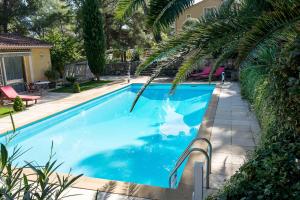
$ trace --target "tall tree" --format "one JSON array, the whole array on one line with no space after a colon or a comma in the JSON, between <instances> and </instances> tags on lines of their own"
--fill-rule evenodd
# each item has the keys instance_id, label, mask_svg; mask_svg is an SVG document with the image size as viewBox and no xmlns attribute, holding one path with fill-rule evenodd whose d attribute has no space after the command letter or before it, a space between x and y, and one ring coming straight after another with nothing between
<instances>
[{"instance_id":1,"label":"tall tree","mask_svg":"<svg viewBox=\"0 0 300 200\"><path fill-rule=\"evenodd\" d=\"M82 7L82 23L84 43L85 50L90 70L95 76L97 80L100 80L100 76L104 69L105 65L105 36L104 31L103 18L101 8L101 1L97 0L84 0Z\"/></svg>"},{"instance_id":2,"label":"tall tree","mask_svg":"<svg viewBox=\"0 0 300 200\"><path fill-rule=\"evenodd\" d=\"M24 27L28 22L27 20L29 16L33 16L39 7L39 5L41 1L39 0L1 0L0 3L0 32L5 32L3 33L12 32L24 32Z\"/></svg>"},{"instance_id":3,"label":"tall tree","mask_svg":"<svg viewBox=\"0 0 300 200\"><path fill-rule=\"evenodd\" d=\"M39 8L34 16L30 17L30 30L34 35L38 35L40 37L45 37L48 33L53 31L53 29L57 29L63 34L72 32L75 28L75 19L76 15L72 13L71 7L65 1L59 0L48 0L42 2Z\"/></svg>"}]
</instances>

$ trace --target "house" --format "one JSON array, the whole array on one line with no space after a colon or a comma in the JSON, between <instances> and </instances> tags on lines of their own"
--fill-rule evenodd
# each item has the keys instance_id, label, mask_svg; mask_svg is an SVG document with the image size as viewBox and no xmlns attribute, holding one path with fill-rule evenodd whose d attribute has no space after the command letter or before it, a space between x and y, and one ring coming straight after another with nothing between
<instances>
[{"instance_id":1,"label":"house","mask_svg":"<svg viewBox=\"0 0 300 200\"><path fill-rule=\"evenodd\" d=\"M29 83L37 81L46 80L46 77L44 76L44 72L51 67L50 49L52 46L48 43L43 41L28 37L22 36L15 34L0 34L0 85L11 85L18 91L24 91L25 88L24 85L25 82Z\"/></svg>"},{"instance_id":2,"label":"house","mask_svg":"<svg viewBox=\"0 0 300 200\"><path fill-rule=\"evenodd\" d=\"M175 32L177 33L181 31L182 29L182 27L187 19L192 18L198 18L205 15L206 13L211 12L219 7L223 1L224 0L197 0L200 1L196 3L192 6L188 8L176 19L175 26Z\"/></svg>"}]
</instances>

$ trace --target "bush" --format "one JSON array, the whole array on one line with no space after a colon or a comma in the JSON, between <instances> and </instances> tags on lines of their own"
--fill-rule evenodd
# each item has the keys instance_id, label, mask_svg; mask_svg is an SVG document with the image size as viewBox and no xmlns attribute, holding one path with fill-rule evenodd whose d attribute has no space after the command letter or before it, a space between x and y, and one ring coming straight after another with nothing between
<instances>
[{"instance_id":1,"label":"bush","mask_svg":"<svg viewBox=\"0 0 300 200\"><path fill-rule=\"evenodd\" d=\"M77 79L78 78L74 77L70 76L71 77L66 77L66 80L69 82L73 85Z\"/></svg>"},{"instance_id":2,"label":"bush","mask_svg":"<svg viewBox=\"0 0 300 200\"><path fill-rule=\"evenodd\" d=\"M249 66L245 68L241 71L241 89L242 95L250 101L256 113L261 125L262 131L261 145L257 148L252 156L229 181L225 186L214 198L217 199L297 199L300 195L300 183L299 179L300 175L299 165L300 151L299 120L300 107L299 104L299 94L291 92L291 88L299 87L299 83L290 84L290 80L299 73L300 69L294 68L290 66L273 67L269 67L268 72L265 68Z\"/></svg>"},{"instance_id":3,"label":"bush","mask_svg":"<svg viewBox=\"0 0 300 200\"><path fill-rule=\"evenodd\" d=\"M137 49L135 49L132 53L131 62L138 61L140 61L140 54L141 54L139 50Z\"/></svg>"},{"instance_id":4,"label":"bush","mask_svg":"<svg viewBox=\"0 0 300 200\"><path fill-rule=\"evenodd\" d=\"M22 99L18 96L17 96L14 101L13 105L13 109L17 112L25 110L24 109L24 104Z\"/></svg>"},{"instance_id":5,"label":"bush","mask_svg":"<svg viewBox=\"0 0 300 200\"><path fill-rule=\"evenodd\" d=\"M80 93L81 91L79 83L75 82L73 85L73 92L76 93Z\"/></svg>"},{"instance_id":6,"label":"bush","mask_svg":"<svg viewBox=\"0 0 300 200\"><path fill-rule=\"evenodd\" d=\"M59 77L59 73L55 70L53 69L49 69L45 71L44 75L46 76L48 80L52 82L56 81Z\"/></svg>"},{"instance_id":7,"label":"bush","mask_svg":"<svg viewBox=\"0 0 300 200\"><path fill-rule=\"evenodd\" d=\"M82 48L80 40L73 34L70 34L66 32L62 33L58 30L54 29L55 30L47 31L45 37L42 39L53 45L50 52L51 56L51 61L53 69L54 69L58 72L59 72L60 77L63 77L64 71L64 67L68 64L82 59Z\"/></svg>"}]
</instances>

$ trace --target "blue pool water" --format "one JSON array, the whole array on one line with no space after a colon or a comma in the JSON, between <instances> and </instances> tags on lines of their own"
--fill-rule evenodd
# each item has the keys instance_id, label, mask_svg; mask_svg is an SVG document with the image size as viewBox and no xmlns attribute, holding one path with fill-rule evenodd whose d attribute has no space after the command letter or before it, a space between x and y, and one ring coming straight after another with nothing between
<instances>
[{"instance_id":1,"label":"blue pool water","mask_svg":"<svg viewBox=\"0 0 300 200\"><path fill-rule=\"evenodd\" d=\"M62 172L68 172L71 167L73 175L82 173L86 176L163 187L168 187L168 176L178 158L189 143L195 137L211 97L215 85L179 85L174 95L169 96L170 84L152 84L143 94L132 113L128 112L138 90L143 86L139 84L133 84L122 89L75 107L66 111L19 129L19 133L9 145L10 151L17 143L24 150L30 149L16 161L20 163L35 161L39 164L43 164L47 161L52 141L54 145L55 158L64 163L57 171ZM4 142L3 136L0 141Z\"/></svg>"}]
</instances>

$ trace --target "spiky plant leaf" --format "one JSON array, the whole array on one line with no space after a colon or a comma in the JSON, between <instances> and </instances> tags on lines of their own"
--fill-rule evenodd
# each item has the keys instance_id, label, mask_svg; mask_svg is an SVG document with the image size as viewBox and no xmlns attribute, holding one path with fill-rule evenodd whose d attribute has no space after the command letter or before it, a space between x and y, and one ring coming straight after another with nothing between
<instances>
[{"instance_id":1,"label":"spiky plant leaf","mask_svg":"<svg viewBox=\"0 0 300 200\"><path fill-rule=\"evenodd\" d=\"M145 6L145 0L119 0L115 11L115 17L120 20L121 20L132 15L139 7Z\"/></svg>"},{"instance_id":2,"label":"spiky plant leaf","mask_svg":"<svg viewBox=\"0 0 300 200\"><path fill-rule=\"evenodd\" d=\"M181 65L176 74L172 84L171 93L175 90L177 85L185 80L192 71L193 71L200 66L196 65L198 64L204 59L202 51L198 50L198 51L193 52L188 56L189 58Z\"/></svg>"},{"instance_id":3,"label":"spiky plant leaf","mask_svg":"<svg viewBox=\"0 0 300 200\"><path fill-rule=\"evenodd\" d=\"M250 53L263 42L274 35L276 32L285 30L294 26L300 23L300 3L298 0L296 6L287 6L277 7L277 10L270 12L266 13L259 17L255 24L252 27L250 31L246 32L243 38L241 38L239 46L239 53L237 61L238 65L245 60Z\"/></svg>"},{"instance_id":4,"label":"spiky plant leaf","mask_svg":"<svg viewBox=\"0 0 300 200\"><path fill-rule=\"evenodd\" d=\"M155 31L163 29L171 25L180 14L194 3L194 0L152 0L151 2L150 0L148 19L148 23L152 28Z\"/></svg>"}]
</instances>

